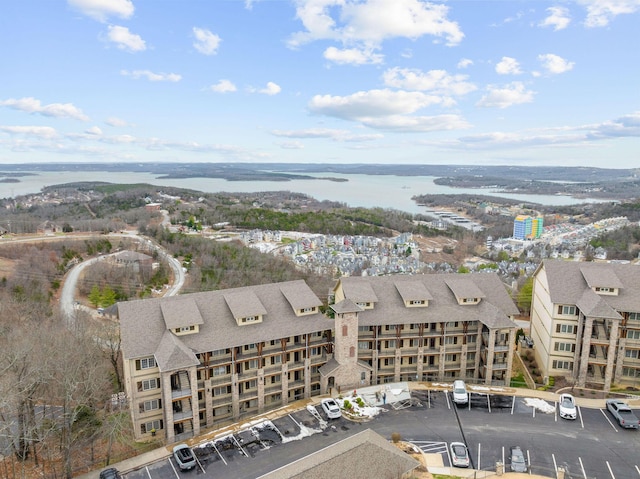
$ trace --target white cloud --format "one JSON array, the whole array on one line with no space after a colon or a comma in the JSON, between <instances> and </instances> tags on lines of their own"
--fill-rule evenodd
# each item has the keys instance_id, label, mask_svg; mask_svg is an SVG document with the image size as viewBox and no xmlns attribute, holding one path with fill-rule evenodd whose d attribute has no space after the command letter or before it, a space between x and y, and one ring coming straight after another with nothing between
<instances>
[{"instance_id":1,"label":"white cloud","mask_svg":"<svg viewBox=\"0 0 640 479\"><path fill-rule=\"evenodd\" d=\"M55 129L51 127L43 126L0 126L0 130L4 131L11 134L15 134L46 139L51 139L57 137L57 133Z\"/></svg>"},{"instance_id":2,"label":"white cloud","mask_svg":"<svg viewBox=\"0 0 640 479\"><path fill-rule=\"evenodd\" d=\"M271 96L280 93L281 89L281 87L275 83L273 82L268 82L265 88L257 90L258 93L269 95Z\"/></svg>"},{"instance_id":3,"label":"white cloud","mask_svg":"<svg viewBox=\"0 0 640 479\"><path fill-rule=\"evenodd\" d=\"M196 50L205 55L215 55L219 47L221 40L219 36L206 29L195 27L192 29L195 39L193 45Z\"/></svg>"},{"instance_id":4,"label":"white cloud","mask_svg":"<svg viewBox=\"0 0 640 479\"><path fill-rule=\"evenodd\" d=\"M303 44L322 39L338 41L344 44L362 44L370 47L377 46L387 39L400 37L404 38L417 39L425 35L430 35L444 39L448 45L457 45L465 38L458 24L447 18L449 6L415 0L296 0L296 14L306 30L295 33L289 40L289 45L294 48Z\"/></svg>"},{"instance_id":5,"label":"white cloud","mask_svg":"<svg viewBox=\"0 0 640 479\"><path fill-rule=\"evenodd\" d=\"M116 117L110 117L105 120L106 124L113 127L121 127L128 126L128 124L126 121Z\"/></svg>"},{"instance_id":6,"label":"white cloud","mask_svg":"<svg viewBox=\"0 0 640 479\"><path fill-rule=\"evenodd\" d=\"M325 138L332 139L336 141L353 142L364 142L377 140L383 138L383 134L353 134L347 130L320 128L309 128L311 129L293 130L274 130L269 132L275 136L290 138L299 138L310 139Z\"/></svg>"},{"instance_id":7,"label":"white cloud","mask_svg":"<svg viewBox=\"0 0 640 479\"><path fill-rule=\"evenodd\" d=\"M491 86L488 87L488 94L484 95L476 105L482 107L495 107L503 109L514 105L532 102L535 92L526 89L522 82L513 82L502 88Z\"/></svg>"},{"instance_id":8,"label":"white cloud","mask_svg":"<svg viewBox=\"0 0 640 479\"><path fill-rule=\"evenodd\" d=\"M347 96L315 95L309 103L309 108L312 113L330 116L346 120L359 122L363 125L371 128L414 132L464 128L468 127L468 123L457 115L423 116L409 116L417 111L428 106L439 104L446 104L447 100L437 95L430 95L420 92L394 91L386 89L378 90L363 91Z\"/></svg>"},{"instance_id":9,"label":"white cloud","mask_svg":"<svg viewBox=\"0 0 640 479\"><path fill-rule=\"evenodd\" d=\"M85 130L85 133L89 135L101 136L103 132L102 131L98 126L94 126Z\"/></svg>"},{"instance_id":10,"label":"white cloud","mask_svg":"<svg viewBox=\"0 0 640 479\"><path fill-rule=\"evenodd\" d=\"M40 101L32 97L26 97L19 99L11 99L0 101L0 106L5 106L17 110L24 111L30 113L36 113L45 116L60 118L70 118L88 122L89 118L82 111L70 103L63 104L61 103L54 103L46 105L42 105Z\"/></svg>"},{"instance_id":11,"label":"white cloud","mask_svg":"<svg viewBox=\"0 0 640 479\"><path fill-rule=\"evenodd\" d=\"M142 51L146 50L146 43L139 35L131 33L127 27L109 25L108 30L107 37L109 41L115 43L118 49L134 52Z\"/></svg>"},{"instance_id":12,"label":"white cloud","mask_svg":"<svg viewBox=\"0 0 640 479\"><path fill-rule=\"evenodd\" d=\"M353 64L357 65L370 64L379 64L383 62L384 56L380 54L376 54L370 49L361 49L357 48L339 49L335 47L328 47L324 53L324 58L339 64Z\"/></svg>"},{"instance_id":13,"label":"white cloud","mask_svg":"<svg viewBox=\"0 0 640 479\"><path fill-rule=\"evenodd\" d=\"M566 72L572 70L574 66L574 62L570 62L557 55L553 54L542 54L538 55L538 59L542 64L543 68L545 68L549 73L554 74L558 74Z\"/></svg>"},{"instance_id":14,"label":"white cloud","mask_svg":"<svg viewBox=\"0 0 640 479\"><path fill-rule=\"evenodd\" d=\"M292 149L299 150L304 149L304 145L301 142L295 141L291 142L283 142L278 144L281 148L286 149Z\"/></svg>"},{"instance_id":15,"label":"white cloud","mask_svg":"<svg viewBox=\"0 0 640 479\"><path fill-rule=\"evenodd\" d=\"M539 26L544 27L553 27L554 31L562 30L568 26L571 20L569 14L569 10L564 7L555 6L545 9L549 14L543 21L539 23Z\"/></svg>"},{"instance_id":16,"label":"white cloud","mask_svg":"<svg viewBox=\"0 0 640 479\"><path fill-rule=\"evenodd\" d=\"M417 69L408 69L395 67L384 72L383 77L385 85L401 89L408 90L430 91L445 95L453 95L457 96L464 95L477 89L475 85L467 81L468 76L459 74L451 75L444 70L431 70L427 72L423 72Z\"/></svg>"},{"instance_id":17,"label":"white cloud","mask_svg":"<svg viewBox=\"0 0 640 479\"><path fill-rule=\"evenodd\" d=\"M182 79L181 75L173 73L155 73L148 70L135 70L133 71L121 70L121 75L125 76L129 76L135 79L145 78L150 81L155 82L163 81L172 82L178 82Z\"/></svg>"},{"instance_id":18,"label":"white cloud","mask_svg":"<svg viewBox=\"0 0 640 479\"><path fill-rule=\"evenodd\" d=\"M587 16L584 23L588 27L602 27L606 26L617 16L623 14L632 14L640 10L640 0L577 0L579 4L585 6L587 10Z\"/></svg>"},{"instance_id":19,"label":"white cloud","mask_svg":"<svg viewBox=\"0 0 640 479\"><path fill-rule=\"evenodd\" d=\"M469 59L464 58L460 60L457 65L457 68L462 69L464 69L468 67L469 66L473 65L473 61Z\"/></svg>"},{"instance_id":20,"label":"white cloud","mask_svg":"<svg viewBox=\"0 0 640 479\"><path fill-rule=\"evenodd\" d=\"M504 56L498 64L496 65L495 70L498 74L505 75L509 74L516 75L523 73L521 72L519 64L517 60L513 58Z\"/></svg>"},{"instance_id":21,"label":"white cloud","mask_svg":"<svg viewBox=\"0 0 640 479\"><path fill-rule=\"evenodd\" d=\"M98 21L103 22L107 21L108 17L115 16L125 19L130 18L134 12L134 6L131 0L67 0L70 6L80 11L84 14Z\"/></svg>"},{"instance_id":22,"label":"white cloud","mask_svg":"<svg viewBox=\"0 0 640 479\"><path fill-rule=\"evenodd\" d=\"M230 80L222 79L215 84L214 84L209 87L210 90L219 93L225 93L238 91L236 87Z\"/></svg>"}]
</instances>

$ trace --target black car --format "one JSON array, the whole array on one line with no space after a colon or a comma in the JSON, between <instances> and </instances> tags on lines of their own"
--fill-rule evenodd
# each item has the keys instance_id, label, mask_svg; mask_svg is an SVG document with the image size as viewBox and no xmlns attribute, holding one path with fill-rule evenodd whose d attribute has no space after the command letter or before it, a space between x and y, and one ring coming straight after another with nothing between
<instances>
[{"instance_id":1,"label":"black car","mask_svg":"<svg viewBox=\"0 0 640 479\"><path fill-rule=\"evenodd\" d=\"M100 472L99 478L102 479L121 479L122 476L120 475L119 471L115 468L109 468Z\"/></svg>"}]
</instances>

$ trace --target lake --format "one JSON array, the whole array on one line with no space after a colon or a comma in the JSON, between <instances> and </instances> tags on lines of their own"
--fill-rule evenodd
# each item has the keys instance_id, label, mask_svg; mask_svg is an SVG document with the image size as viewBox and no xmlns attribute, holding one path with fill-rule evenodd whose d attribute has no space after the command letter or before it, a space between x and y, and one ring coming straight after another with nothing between
<instances>
[{"instance_id":1,"label":"lake","mask_svg":"<svg viewBox=\"0 0 640 479\"><path fill-rule=\"evenodd\" d=\"M546 205L566 205L610 201L599 199L578 199L566 196L501 193L493 189L455 188L434 183L435 177L425 176L411 176L371 175L327 173L313 173L314 177L345 178L347 182L336 182L322 179L306 180L294 180L286 182L274 181L229 181L217 178L198 178L160 179L154 173L78 171L74 172L42 172L32 176L19 177L20 183L0 183L0 198L39 193L44 186L85 181L101 181L118 184L145 183L153 185L190 189L207 193L224 192L237 193L242 192L287 191L303 193L320 200L328 200L341 202L353 207L378 207L395 209L415 214L424 212L426 208L415 203L410 197L423 194L455 194L490 195L525 202Z\"/></svg>"}]
</instances>

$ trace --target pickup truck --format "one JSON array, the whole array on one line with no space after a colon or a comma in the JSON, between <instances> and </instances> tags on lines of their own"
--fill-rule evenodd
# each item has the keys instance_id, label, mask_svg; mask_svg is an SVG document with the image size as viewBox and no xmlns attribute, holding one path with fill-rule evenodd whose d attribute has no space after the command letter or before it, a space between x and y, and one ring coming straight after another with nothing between
<instances>
[{"instance_id":1,"label":"pickup truck","mask_svg":"<svg viewBox=\"0 0 640 479\"><path fill-rule=\"evenodd\" d=\"M628 428L638 429L640 425L640 422L630 407L626 403L619 399L607 399L606 404L607 410L613 415L621 427Z\"/></svg>"}]
</instances>

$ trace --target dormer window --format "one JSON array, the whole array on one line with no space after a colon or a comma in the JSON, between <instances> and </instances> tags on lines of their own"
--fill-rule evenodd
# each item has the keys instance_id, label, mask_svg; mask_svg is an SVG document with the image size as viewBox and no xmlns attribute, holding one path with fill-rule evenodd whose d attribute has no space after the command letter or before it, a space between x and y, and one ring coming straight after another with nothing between
<instances>
[{"instance_id":1,"label":"dormer window","mask_svg":"<svg viewBox=\"0 0 640 479\"><path fill-rule=\"evenodd\" d=\"M370 302L356 302L357 305L365 309L373 309L373 304Z\"/></svg>"},{"instance_id":2,"label":"dormer window","mask_svg":"<svg viewBox=\"0 0 640 479\"><path fill-rule=\"evenodd\" d=\"M596 287L595 286L594 291L599 294L610 295L617 295L618 293L617 288L609 287Z\"/></svg>"},{"instance_id":3,"label":"dormer window","mask_svg":"<svg viewBox=\"0 0 640 479\"><path fill-rule=\"evenodd\" d=\"M253 323L262 322L262 316L258 315L253 315L255 316L248 316L240 319L241 324Z\"/></svg>"},{"instance_id":4,"label":"dormer window","mask_svg":"<svg viewBox=\"0 0 640 479\"><path fill-rule=\"evenodd\" d=\"M190 334L195 333L199 331L199 326L195 325L190 325L192 326L183 326L178 328L174 328L174 333L179 336L182 335Z\"/></svg>"},{"instance_id":5,"label":"dormer window","mask_svg":"<svg viewBox=\"0 0 640 479\"><path fill-rule=\"evenodd\" d=\"M480 298L462 298L461 303L462 304L478 304L480 300Z\"/></svg>"}]
</instances>

